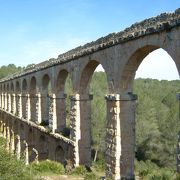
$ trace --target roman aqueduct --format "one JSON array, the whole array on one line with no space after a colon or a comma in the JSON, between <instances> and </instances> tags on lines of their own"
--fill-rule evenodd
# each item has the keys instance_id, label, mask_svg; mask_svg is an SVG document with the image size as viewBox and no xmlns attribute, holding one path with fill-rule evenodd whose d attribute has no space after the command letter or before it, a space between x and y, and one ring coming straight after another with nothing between
<instances>
[{"instance_id":1,"label":"roman aqueduct","mask_svg":"<svg viewBox=\"0 0 180 180\"><path fill-rule=\"evenodd\" d=\"M58 56L58 59L51 59L24 70L23 72L17 73L0 80L0 131L7 140L7 148L12 152L16 154L18 159L23 155L27 164L35 160L38 161L46 159L56 160L62 163L67 159L72 160L74 167L83 164L90 166L91 162L91 101L93 97L89 93L89 85L93 74L97 66L101 63L107 76L108 92L105 96L107 105L106 150L105 154L106 170L106 176L116 180L121 178L130 179L134 179L135 115L135 103L137 96L133 94L133 81L137 70L144 57L156 49L161 48L165 50L173 59L180 75L180 8L173 13L164 13L156 17L148 19L135 24L121 32L113 33L92 42L76 48ZM71 105L70 118L70 138L65 137L60 133L66 126L66 103L65 84L68 74L72 80L73 92L69 100ZM43 126L43 122L48 122L48 127ZM51 93L48 92L49 83L51 88Z\"/></svg>"}]
</instances>

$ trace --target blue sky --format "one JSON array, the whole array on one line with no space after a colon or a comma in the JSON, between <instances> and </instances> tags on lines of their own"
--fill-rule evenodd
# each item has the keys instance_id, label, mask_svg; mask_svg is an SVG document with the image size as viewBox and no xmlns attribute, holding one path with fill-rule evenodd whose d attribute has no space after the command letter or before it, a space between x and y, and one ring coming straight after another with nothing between
<instances>
[{"instance_id":1,"label":"blue sky","mask_svg":"<svg viewBox=\"0 0 180 180\"><path fill-rule=\"evenodd\" d=\"M152 17L164 12L171 12L180 7L180 0L135 0L137 1L129 0L0 0L0 66L12 63L22 66L25 66L32 63L38 63L52 57L56 57L61 53L88 42L111 33L120 31L134 23L142 20L146 18Z\"/></svg>"}]
</instances>

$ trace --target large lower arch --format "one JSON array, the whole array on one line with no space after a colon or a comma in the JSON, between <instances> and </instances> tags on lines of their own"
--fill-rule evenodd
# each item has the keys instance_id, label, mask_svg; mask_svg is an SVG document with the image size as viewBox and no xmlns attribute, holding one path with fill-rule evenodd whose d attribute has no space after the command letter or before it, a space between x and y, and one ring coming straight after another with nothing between
<instances>
[{"instance_id":1,"label":"large lower arch","mask_svg":"<svg viewBox=\"0 0 180 180\"><path fill-rule=\"evenodd\" d=\"M68 91L72 91L72 87L68 87L69 89L66 89L66 84L68 80L69 82L67 83L72 84L71 77L69 73L66 69L61 69L58 74L56 82L56 105L57 123L57 132L62 132L65 136L69 136L69 132L67 130L69 114L68 106L69 104L69 98L67 98L67 93L69 97L70 93L71 92L65 92L68 90Z\"/></svg>"},{"instance_id":2,"label":"large lower arch","mask_svg":"<svg viewBox=\"0 0 180 180\"><path fill-rule=\"evenodd\" d=\"M60 145L56 147L55 152L55 161L59 162L63 164L64 164L65 160L65 153L62 147Z\"/></svg>"},{"instance_id":3,"label":"large lower arch","mask_svg":"<svg viewBox=\"0 0 180 180\"><path fill-rule=\"evenodd\" d=\"M48 138L46 136L42 135L40 135L38 143L38 150L39 156L39 160L44 160L48 159L49 151L48 142Z\"/></svg>"},{"instance_id":4,"label":"large lower arch","mask_svg":"<svg viewBox=\"0 0 180 180\"><path fill-rule=\"evenodd\" d=\"M94 97L90 94L90 86L93 75L96 69L101 63L96 60L90 60L84 67L82 71L80 76L79 91L76 97L75 96L75 101L74 103L72 100L72 109L75 102L76 107L77 105L77 111L79 108L79 113L77 119L79 120L81 136L79 140L78 141L79 155L79 159L80 159L79 163L86 164L88 167L91 163L91 154L92 146L91 148L92 142L92 138L91 140L92 133L91 129L92 123L91 119L92 119L91 115L92 113L91 102L93 98ZM104 96L106 94L103 94L103 101L105 101ZM73 129L71 129L72 137L73 135ZM97 109L101 107L97 106ZM98 123L98 118L96 120ZM107 75L106 78L107 80Z\"/></svg>"},{"instance_id":5,"label":"large lower arch","mask_svg":"<svg viewBox=\"0 0 180 180\"><path fill-rule=\"evenodd\" d=\"M136 72L141 63L146 56L150 53L157 49L161 48L162 47L152 45L148 45L143 47L136 50L130 57L124 67L121 74L119 82L120 88L120 93L119 91L120 96L118 106L119 104L119 110L120 116L119 114L120 136L120 140L119 147L121 154L119 154L119 158L121 163L119 165L120 169L121 177L130 177L134 178L134 169L135 147L135 114L136 102L135 104L136 97L133 93L133 84ZM172 53L166 52L170 55Z\"/></svg>"},{"instance_id":6,"label":"large lower arch","mask_svg":"<svg viewBox=\"0 0 180 180\"><path fill-rule=\"evenodd\" d=\"M27 82L27 80L25 79L23 79L22 84L22 117L26 119L26 96L28 87Z\"/></svg>"},{"instance_id":7,"label":"large lower arch","mask_svg":"<svg viewBox=\"0 0 180 180\"><path fill-rule=\"evenodd\" d=\"M36 78L37 77L33 76L30 81L30 93L29 91L30 95L30 113L31 111L30 117L31 121L34 121L35 123L36 119L36 111L37 97L36 99L37 87Z\"/></svg>"},{"instance_id":8,"label":"large lower arch","mask_svg":"<svg viewBox=\"0 0 180 180\"><path fill-rule=\"evenodd\" d=\"M45 74L42 79L42 91L41 106L42 120L44 124L45 125L49 125L49 94L51 94L51 82L50 78L48 74Z\"/></svg>"}]
</instances>

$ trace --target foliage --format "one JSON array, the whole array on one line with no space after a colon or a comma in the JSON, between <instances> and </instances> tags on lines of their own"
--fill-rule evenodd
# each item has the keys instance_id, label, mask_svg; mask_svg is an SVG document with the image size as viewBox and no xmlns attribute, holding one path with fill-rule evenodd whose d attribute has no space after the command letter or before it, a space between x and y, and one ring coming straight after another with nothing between
<instances>
[{"instance_id":1,"label":"foliage","mask_svg":"<svg viewBox=\"0 0 180 180\"><path fill-rule=\"evenodd\" d=\"M32 165L31 165L33 170L38 173L42 173L45 174L43 173L56 174L63 174L65 173L64 166L61 164L57 162L48 160L44 160L46 161L42 161L38 163L32 163Z\"/></svg>"},{"instance_id":2,"label":"foliage","mask_svg":"<svg viewBox=\"0 0 180 180\"><path fill-rule=\"evenodd\" d=\"M8 153L5 149L5 140L2 138L0 138L0 179L7 180L29 180L34 179L33 172L33 171L26 166L25 165L22 161L16 159L16 157Z\"/></svg>"},{"instance_id":3,"label":"foliage","mask_svg":"<svg viewBox=\"0 0 180 180\"><path fill-rule=\"evenodd\" d=\"M71 175L80 175L85 176L88 172L85 166L81 165L77 167L72 170Z\"/></svg>"},{"instance_id":4,"label":"foliage","mask_svg":"<svg viewBox=\"0 0 180 180\"><path fill-rule=\"evenodd\" d=\"M20 67L16 67L14 64L10 64L7 66L1 66L0 69L0 79L3 78L8 75L13 74L17 72L19 72L23 70L25 68Z\"/></svg>"},{"instance_id":5,"label":"foliage","mask_svg":"<svg viewBox=\"0 0 180 180\"><path fill-rule=\"evenodd\" d=\"M144 161L149 160L153 162L160 167L175 167L176 157L176 151L177 135L180 128L180 124L178 120L178 102L176 98L176 93L180 91L180 81L176 80L172 81L168 81L164 80L160 81L152 79L136 79L134 82L134 92L138 95L138 99L136 103L136 156L139 161L143 160ZM92 132L93 142L92 140L93 149L98 152L97 159L99 159L99 155L105 151L106 113L106 103L103 96L107 93L107 82L105 73L101 72L95 72L92 79L91 84L91 89L90 91L94 96L92 104Z\"/></svg>"},{"instance_id":6,"label":"foliage","mask_svg":"<svg viewBox=\"0 0 180 180\"><path fill-rule=\"evenodd\" d=\"M136 156L138 160L150 160L156 164L161 167L175 167L175 161L176 163L175 157L176 151L177 135L180 128L180 124L178 120L178 102L176 98L176 94L180 89L180 81L161 81L149 79L136 79L135 82L134 90L139 94L139 98L137 103L136 112Z\"/></svg>"},{"instance_id":7,"label":"foliage","mask_svg":"<svg viewBox=\"0 0 180 180\"><path fill-rule=\"evenodd\" d=\"M98 152L97 158L98 160L98 155L101 155L105 148L105 144L106 120L106 103L104 97L106 93L107 95L107 83L106 76L104 72L95 72L92 78L92 80L90 88L90 93L94 94L93 95L92 108L92 124L91 122L92 130L92 140L93 138L92 144L93 148L96 152L97 153ZM96 162L96 157L94 159Z\"/></svg>"},{"instance_id":8,"label":"foliage","mask_svg":"<svg viewBox=\"0 0 180 180\"><path fill-rule=\"evenodd\" d=\"M86 176L85 174L84 180L99 180L99 179L95 174L91 172L92 173L86 173Z\"/></svg>"},{"instance_id":9,"label":"foliage","mask_svg":"<svg viewBox=\"0 0 180 180\"><path fill-rule=\"evenodd\" d=\"M61 132L63 136L68 137L70 136L70 128L68 127L64 127L66 128L63 128L62 132Z\"/></svg>"},{"instance_id":10,"label":"foliage","mask_svg":"<svg viewBox=\"0 0 180 180\"><path fill-rule=\"evenodd\" d=\"M175 172L176 171L170 168L161 168L157 166L157 165L153 163L149 160L145 162L143 161L136 161L136 172L138 176L145 180L177 180L178 178L178 174Z\"/></svg>"},{"instance_id":11,"label":"foliage","mask_svg":"<svg viewBox=\"0 0 180 180\"><path fill-rule=\"evenodd\" d=\"M103 172L105 169L105 159L103 158L98 159L97 161L93 162L92 166L93 166L94 169L98 172Z\"/></svg>"}]
</instances>

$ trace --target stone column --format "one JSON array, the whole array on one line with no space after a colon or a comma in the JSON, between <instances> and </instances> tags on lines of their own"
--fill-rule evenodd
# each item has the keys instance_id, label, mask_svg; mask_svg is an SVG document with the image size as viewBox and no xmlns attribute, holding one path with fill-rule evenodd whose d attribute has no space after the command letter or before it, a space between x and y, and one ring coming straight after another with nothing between
<instances>
[{"instance_id":1,"label":"stone column","mask_svg":"<svg viewBox=\"0 0 180 180\"><path fill-rule=\"evenodd\" d=\"M49 106L49 126L52 130L52 131L54 134L57 128L57 124L56 111L56 96L57 95L53 94L49 96L50 100L49 98L50 101Z\"/></svg>"},{"instance_id":2,"label":"stone column","mask_svg":"<svg viewBox=\"0 0 180 180\"><path fill-rule=\"evenodd\" d=\"M22 96L23 95L19 94L17 96L17 116L20 118L22 118Z\"/></svg>"},{"instance_id":3,"label":"stone column","mask_svg":"<svg viewBox=\"0 0 180 180\"><path fill-rule=\"evenodd\" d=\"M75 142L74 146L75 144L73 155L74 153L74 165L75 167L79 166L80 161L79 156L79 145L78 143L81 138L80 123L80 101L79 103L80 98L79 94L77 94L74 96L69 97L71 98L71 104L70 121L70 139L74 141Z\"/></svg>"},{"instance_id":4,"label":"stone column","mask_svg":"<svg viewBox=\"0 0 180 180\"><path fill-rule=\"evenodd\" d=\"M177 150L177 172L180 173L180 130L178 133L178 137ZM180 93L177 94L177 98L179 105L179 111L178 109L179 113L179 122L180 120Z\"/></svg>"},{"instance_id":5,"label":"stone column","mask_svg":"<svg viewBox=\"0 0 180 180\"><path fill-rule=\"evenodd\" d=\"M57 130L55 131L60 132L66 127L66 101L67 95L65 94L58 94L60 95L56 95L56 110L57 126Z\"/></svg>"},{"instance_id":6,"label":"stone column","mask_svg":"<svg viewBox=\"0 0 180 180\"><path fill-rule=\"evenodd\" d=\"M8 104L7 108L8 112L11 112L11 94L8 94Z\"/></svg>"},{"instance_id":7,"label":"stone column","mask_svg":"<svg viewBox=\"0 0 180 180\"><path fill-rule=\"evenodd\" d=\"M6 129L6 147L7 151L10 151L10 130L8 126Z\"/></svg>"},{"instance_id":8,"label":"stone column","mask_svg":"<svg viewBox=\"0 0 180 180\"><path fill-rule=\"evenodd\" d=\"M7 93L4 93L4 110L7 111Z\"/></svg>"},{"instance_id":9,"label":"stone column","mask_svg":"<svg viewBox=\"0 0 180 180\"><path fill-rule=\"evenodd\" d=\"M3 137L6 138L6 125L7 124L3 123Z\"/></svg>"},{"instance_id":10,"label":"stone column","mask_svg":"<svg viewBox=\"0 0 180 180\"><path fill-rule=\"evenodd\" d=\"M121 95L119 94L112 94L106 96L107 104L107 119L106 142L106 159L105 157L106 165L106 176L110 178L115 180L124 179L134 179L134 169L135 147L135 101L137 98L137 96L132 94Z\"/></svg>"},{"instance_id":11,"label":"stone column","mask_svg":"<svg viewBox=\"0 0 180 180\"><path fill-rule=\"evenodd\" d=\"M14 138L14 132L15 131L11 130L10 143L10 151L13 155L15 148L15 146L14 141L15 141Z\"/></svg>"},{"instance_id":12,"label":"stone column","mask_svg":"<svg viewBox=\"0 0 180 180\"><path fill-rule=\"evenodd\" d=\"M13 92L12 97L12 112L15 116L16 112L16 96Z\"/></svg>"},{"instance_id":13,"label":"stone column","mask_svg":"<svg viewBox=\"0 0 180 180\"><path fill-rule=\"evenodd\" d=\"M92 95L84 95L80 97L79 93L75 95L70 97L71 101L70 123L70 138L75 142L74 153L74 164L75 166L79 166L79 164L84 164L88 166L90 166L91 162L91 110L91 105Z\"/></svg>"},{"instance_id":14,"label":"stone column","mask_svg":"<svg viewBox=\"0 0 180 180\"><path fill-rule=\"evenodd\" d=\"M35 117L36 123L40 124L42 119L41 116L41 94L39 93L37 94L36 95L36 113Z\"/></svg>"},{"instance_id":15,"label":"stone column","mask_svg":"<svg viewBox=\"0 0 180 180\"><path fill-rule=\"evenodd\" d=\"M177 150L177 172L180 173L180 132L179 130L178 137Z\"/></svg>"},{"instance_id":16,"label":"stone column","mask_svg":"<svg viewBox=\"0 0 180 180\"><path fill-rule=\"evenodd\" d=\"M42 91L41 94L41 117L43 122L48 125L49 121L49 96L47 92L46 91Z\"/></svg>"},{"instance_id":17,"label":"stone column","mask_svg":"<svg viewBox=\"0 0 180 180\"><path fill-rule=\"evenodd\" d=\"M21 153L21 144L20 140L21 142L20 137L18 134L16 137L17 144L16 142L16 153L17 159L20 159Z\"/></svg>"},{"instance_id":18,"label":"stone column","mask_svg":"<svg viewBox=\"0 0 180 180\"><path fill-rule=\"evenodd\" d=\"M25 96L25 118L28 122L31 118L30 105L30 96L31 95L27 94Z\"/></svg>"},{"instance_id":19,"label":"stone column","mask_svg":"<svg viewBox=\"0 0 180 180\"><path fill-rule=\"evenodd\" d=\"M1 119L0 124L0 133L3 133L3 121Z\"/></svg>"},{"instance_id":20,"label":"stone column","mask_svg":"<svg viewBox=\"0 0 180 180\"><path fill-rule=\"evenodd\" d=\"M0 94L0 108L2 107L2 103L1 105L2 101L2 91Z\"/></svg>"},{"instance_id":21,"label":"stone column","mask_svg":"<svg viewBox=\"0 0 180 180\"><path fill-rule=\"evenodd\" d=\"M6 106L5 110L8 111L8 99L9 97L7 92L6 95L6 101L5 108Z\"/></svg>"},{"instance_id":22,"label":"stone column","mask_svg":"<svg viewBox=\"0 0 180 180\"><path fill-rule=\"evenodd\" d=\"M25 164L28 165L29 163L29 154L28 145L26 141L24 140L23 142L24 146L24 150L23 154L24 152L24 156Z\"/></svg>"},{"instance_id":23,"label":"stone column","mask_svg":"<svg viewBox=\"0 0 180 180\"><path fill-rule=\"evenodd\" d=\"M4 109L4 93L2 93L1 96L1 108Z\"/></svg>"},{"instance_id":24,"label":"stone column","mask_svg":"<svg viewBox=\"0 0 180 180\"><path fill-rule=\"evenodd\" d=\"M39 156L38 151L34 148L32 148L32 151L35 155L34 159L34 163L38 163L39 161Z\"/></svg>"}]
</instances>

